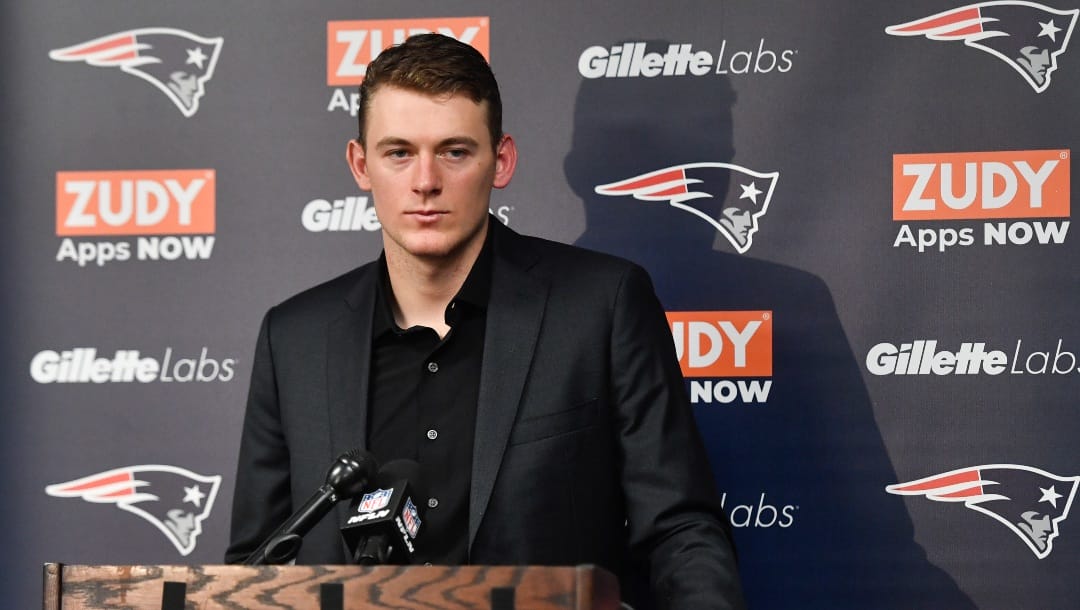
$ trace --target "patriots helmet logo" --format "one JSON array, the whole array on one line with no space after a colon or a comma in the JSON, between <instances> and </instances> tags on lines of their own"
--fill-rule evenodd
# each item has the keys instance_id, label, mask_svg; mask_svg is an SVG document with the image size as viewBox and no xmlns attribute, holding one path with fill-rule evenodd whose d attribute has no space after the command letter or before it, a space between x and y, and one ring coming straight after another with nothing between
<instances>
[{"instance_id":1,"label":"patriots helmet logo","mask_svg":"<svg viewBox=\"0 0 1080 610\"><path fill-rule=\"evenodd\" d=\"M211 79L220 54L223 38L205 38L176 28L143 28L116 33L64 48L52 50L49 55L54 61L79 61L94 66L115 67L145 80L165 94L177 107L185 117L191 117L198 111L200 100L205 93L205 83Z\"/></svg>"},{"instance_id":2,"label":"patriots helmet logo","mask_svg":"<svg viewBox=\"0 0 1080 610\"><path fill-rule=\"evenodd\" d=\"M754 234L758 231L760 218L766 214L779 176L779 172L761 173L731 163L703 162L673 166L595 187L594 191L599 195L614 196L632 195L635 199L648 202L667 202L670 206L693 214L715 227L739 253L744 253L751 247ZM727 185L733 182L740 186L740 194L730 202L725 202L727 192L717 192L717 185Z\"/></svg>"},{"instance_id":3,"label":"patriots helmet logo","mask_svg":"<svg viewBox=\"0 0 1080 610\"><path fill-rule=\"evenodd\" d=\"M922 495L933 501L962 503L968 508L986 514L1003 524L1024 541L1039 560L1047 557L1052 550L1054 540L1059 534L1059 524L1067 518L1080 481L1080 476L1062 477L1034 467L1010 464L996 464L959 469L913 481L886 486L887 493L902 495Z\"/></svg>"},{"instance_id":4,"label":"patriots helmet logo","mask_svg":"<svg viewBox=\"0 0 1080 610\"><path fill-rule=\"evenodd\" d=\"M202 531L201 524L210 514L221 482L221 476L203 476L182 468L166 465L136 465L94 474L77 479L47 486L44 491L50 496L66 498L80 498L91 503L111 503L121 509L140 516L160 530L184 557L190 554L196 546L196 539Z\"/></svg>"},{"instance_id":5,"label":"patriots helmet logo","mask_svg":"<svg viewBox=\"0 0 1080 610\"><path fill-rule=\"evenodd\" d=\"M1040 94L1050 86L1051 75L1058 67L1058 56L1065 52L1078 17L1080 9L1056 10L1034 2L1010 0L998 0L964 6L910 22L890 26L885 29L886 33L896 36L924 36L932 40L949 41L963 41L965 45L987 52L997 57L1013 68Z\"/></svg>"}]
</instances>

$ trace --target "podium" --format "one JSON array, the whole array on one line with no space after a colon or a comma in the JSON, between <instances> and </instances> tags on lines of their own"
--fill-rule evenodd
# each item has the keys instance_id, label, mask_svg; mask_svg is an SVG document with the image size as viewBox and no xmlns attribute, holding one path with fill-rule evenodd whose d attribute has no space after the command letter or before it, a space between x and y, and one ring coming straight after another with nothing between
<instances>
[{"instance_id":1,"label":"podium","mask_svg":"<svg viewBox=\"0 0 1080 610\"><path fill-rule=\"evenodd\" d=\"M122 608L126 610L225 610L269 608L299 610L356 610L379 609L410 610L618 610L619 604L618 582L612 574L595 566L559 567L519 566L332 566L142 565L124 566L70 565L52 563L44 564L43 610L92 610Z\"/></svg>"}]
</instances>

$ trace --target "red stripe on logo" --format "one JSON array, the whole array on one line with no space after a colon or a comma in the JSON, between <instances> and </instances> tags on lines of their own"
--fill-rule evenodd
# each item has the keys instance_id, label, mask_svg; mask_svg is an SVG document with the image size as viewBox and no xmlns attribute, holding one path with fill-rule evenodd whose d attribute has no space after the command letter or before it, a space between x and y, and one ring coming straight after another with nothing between
<instances>
[{"instance_id":1,"label":"red stripe on logo","mask_svg":"<svg viewBox=\"0 0 1080 610\"><path fill-rule=\"evenodd\" d=\"M968 470L963 472L934 478L924 481L894 488L899 491L907 492L932 490L952 485L979 481L980 475L977 470Z\"/></svg>"},{"instance_id":2,"label":"red stripe on logo","mask_svg":"<svg viewBox=\"0 0 1080 610\"><path fill-rule=\"evenodd\" d=\"M129 482L133 479L127 472L115 475L101 478L77 485L65 488L66 492L82 491L122 482Z\"/></svg>"},{"instance_id":3,"label":"red stripe on logo","mask_svg":"<svg viewBox=\"0 0 1080 610\"><path fill-rule=\"evenodd\" d=\"M83 55L95 54L104 51L117 47L131 46L135 44L135 38L131 35L124 35L108 39L104 41L70 49L65 55L76 57Z\"/></svg>"},{"instance_id":4,"label":"red stripe on logo","mask_svg":"<svg viewBox=\"0 0 1080 610\"><path fill-rule=\"evenodd\" d=\"M894 29L897 32L919 32L949 25L963 21L974 19L978 19L980 16L978 8L974 8L963 9L951 12L938 16L929 18L925 20L912 23L906 26Z\"/></svg>"}]
</instances>

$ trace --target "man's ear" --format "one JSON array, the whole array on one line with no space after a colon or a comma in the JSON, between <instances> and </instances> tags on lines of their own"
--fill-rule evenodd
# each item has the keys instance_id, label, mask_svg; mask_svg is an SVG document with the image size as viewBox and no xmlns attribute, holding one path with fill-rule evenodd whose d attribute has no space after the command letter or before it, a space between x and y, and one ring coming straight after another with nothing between
<instances>
[{"instance_id":1,"label":"man's ear","mask_svg":"<svg viewBox=\"0 0 1080 610\"><path fill-rule=\"evenodd\" d=\"M363 190L367 191L371 191L371 181L367 171L366 160L366 154L363 146L357 139L351 139L348 144L346 157L350 169L358 186Z\"/></svg>"},{"instance_id":2,"label":"man's ear","mask_svg":"<svg viewBox=\"0 0 1080 610\"><path fill-rule=\"evenodd\" d=\"M517 161L517 155L516 144L511 136L504 134L501 139L496 149L495 172L493 183L494 188L503 188L509 185L515 169Z\"/></svg>"}]
</instances>

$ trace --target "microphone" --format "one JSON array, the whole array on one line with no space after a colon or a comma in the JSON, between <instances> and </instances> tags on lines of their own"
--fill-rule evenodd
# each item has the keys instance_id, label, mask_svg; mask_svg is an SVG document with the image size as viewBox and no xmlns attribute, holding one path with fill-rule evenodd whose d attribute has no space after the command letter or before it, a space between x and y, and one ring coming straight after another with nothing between
<instances>
[{"instance_id":1,"label":"microphone","mask_svg":"<svg viewBox=\"0 0 1080 610\"><path fill-rule=\"evenodd\" d=\"M373 490L353 500L348 512L349 516L341 529L348 551L354 562L363 565L410 564L416 549L415 542L422 523L421 509L426 493L420 477L420 467L415 461L402 459L389 462L379 470Z\"/></svg>"},{"instance_id":2,"label":"microphone","mask_svg":"<svg viewBox=\"0 0 1080 610\"><path fill-rule=\"evenodd\" d=\"M339 456L327 472L325 482L301 508L295 512L245 560L244 565L284 564L294 559L299 551L304 536L341 500L352 498L362 492L377 469L376 459L367 451L355 449Z\"/></svg>"}]
</instances>

